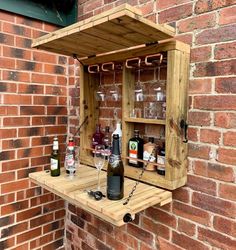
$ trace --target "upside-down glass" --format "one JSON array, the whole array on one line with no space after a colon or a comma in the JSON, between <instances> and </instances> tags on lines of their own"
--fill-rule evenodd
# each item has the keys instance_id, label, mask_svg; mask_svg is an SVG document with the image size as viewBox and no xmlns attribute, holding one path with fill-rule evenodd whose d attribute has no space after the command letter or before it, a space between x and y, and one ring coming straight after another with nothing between
<instances>
[{"instance_id":1,"label":"upside-down glass","mask_svg":"<svg viewBox=\"0 0 236 250\"><path fill-rule=\"evenodd\" d=\"M96 145L94 151L93 150L94 154L94 163L97 169L98 173L98 181L97 190L100 190L100 174L101 170L103 167L105 163L105 156L104 152L105 148L104 145Z\"/></svg>"}]
</instances>

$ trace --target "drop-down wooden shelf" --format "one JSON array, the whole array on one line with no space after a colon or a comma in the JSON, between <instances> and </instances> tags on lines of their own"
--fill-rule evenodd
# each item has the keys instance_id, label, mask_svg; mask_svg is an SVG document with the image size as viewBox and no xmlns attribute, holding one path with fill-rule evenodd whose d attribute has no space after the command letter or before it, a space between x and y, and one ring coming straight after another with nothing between
<instances>
[{"instance_id":1,"label":"drop-down wooden shelf","mask_svg":"<svg viewBox=\"0 0 236 250\"><path fill-rule=\"evenodd\" d=\"M112 201L105 198L99 201L96 200L88 196L85 190L96 190L97 180L97 171L95 168L83 165L79 165L77 172L77 177L73 180L69 179L63 168L62 173L59 177L51 177L49 172L45 171L30 173L29 178L35 183L54 193L69 202L117 226L121 226L125 224L123 218L125 214L130 213L133 218L136 213L144 210L149 207L158 204L162 206L172 201L172 193L168 191L143 183L139 183L135 192L129 203L126 205L122 205L128 196L136 181L126 178L125 177L124 188L124 199L117 201ZM104 194L106 194L106 172L102 171L100 176L101 180L101 189Z\"/></svg>"}]
</instances>

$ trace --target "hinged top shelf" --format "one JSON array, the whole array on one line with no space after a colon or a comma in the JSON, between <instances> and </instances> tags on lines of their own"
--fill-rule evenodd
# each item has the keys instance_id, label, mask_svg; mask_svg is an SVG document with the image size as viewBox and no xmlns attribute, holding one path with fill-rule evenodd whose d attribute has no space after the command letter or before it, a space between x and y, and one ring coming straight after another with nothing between
<instances>
[{"instance_id":1,"label":"hinged top shelf","mask_svg":"<svg viewBox=\"0 0 236 250\"><path fill-rule=\"evenodd\" d=\"M29 176L32 181L41 186L61 197L71 203L117 226L124 225L123 218L125 214L130 213L132 217L137 213L153 205L158 204L162 206L172 201L172 193L168 191L142 183L139 183L133 197L127 205L123 205L123 204L136 181L125 178L124 187L124 199L117 201L111 201L104 197L101 201L97 201L89 197L85 191L89 189L95 190L97 183L97 169L83 165L80 165L77 171L78 177L71 181L66 175L64 169L59 177L51 177L49 172L44 171L32 173ZM104 194L106 193L106 172L102 171L101 174L101 189Z\"/></svg>"},{"instance_id":2,"label":"hinged top shelf","mask_svg":"<svg viewBox=\"0 0 236 250\"><path fill-rule=\"evenodd\" d=\"M71 56L75 55L79 58L87 58L101 54L124 49L145 44L151 44L163 40L171 38L175 35L175 29L167 24L160 25L142 17L141 11L127 4L122 5L100 14L69 26L46 35L34 40L32 46L33 47L42 49L53 52Z\"/></svg>"}]
</instances>

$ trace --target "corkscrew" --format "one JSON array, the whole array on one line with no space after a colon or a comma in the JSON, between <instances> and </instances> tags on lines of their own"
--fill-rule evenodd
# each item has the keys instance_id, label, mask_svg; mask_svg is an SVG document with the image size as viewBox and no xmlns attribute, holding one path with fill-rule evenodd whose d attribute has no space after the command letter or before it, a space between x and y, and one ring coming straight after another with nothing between
<instances>
[{"instance_id":1,"label":"corkscrew","mask_svg":"<svg viewBox=\"0 0 236 250\"><path fill-rule=\"evenodd\" d=\"M89 196L94 198L94 199L98 201L102 199L102 198L106 196L100 191L85 190Z\"/></svg>"}]
</instances>

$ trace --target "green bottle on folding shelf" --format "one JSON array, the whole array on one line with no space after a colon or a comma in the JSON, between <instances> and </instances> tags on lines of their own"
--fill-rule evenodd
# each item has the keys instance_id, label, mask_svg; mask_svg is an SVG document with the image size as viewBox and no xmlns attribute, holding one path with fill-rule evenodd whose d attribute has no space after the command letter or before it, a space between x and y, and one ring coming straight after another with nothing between
<instances>
[{"instance_id":1,"label":"green bottle on folding shelf","mask_svg":"<svg viewBox=\"0 0 236 250\"><path fill-rule=\"evenodd\" d=\"M51 165L50 168L51 172L51 176L59 176L60 174L60 160L59 147L58 138L56 137L54 137L53 142L53 148L50 160Z\"/></svg>"}]
</instances>

